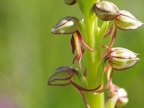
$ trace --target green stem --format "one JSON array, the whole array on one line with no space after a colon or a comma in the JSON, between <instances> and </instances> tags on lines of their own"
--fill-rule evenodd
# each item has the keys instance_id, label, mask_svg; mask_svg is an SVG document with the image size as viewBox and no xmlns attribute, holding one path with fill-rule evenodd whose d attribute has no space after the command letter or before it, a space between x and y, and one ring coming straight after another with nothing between
<instances>
[{"instance_id":1,"label":"green stem","mask_svg":"<svg viewBox=\"0 0 144 108\"><path fill-rule=\"evenodd\" d=\"M106 103L105 108L115 108L116 102L117 102L119 97L117 96L119 95L115 95L115 96L107 100Z\"/></svg>"},{"instance_id":2,"label":"green stem","mask_svg":"<svg viewBox=\"0 0 144 108\"><path fill-rule=\"evenodd\" d=\"M88 45L97 52L94 53L87 50L86 51L87 68L87 80L89 87L89 88L93 88L98 86L101 85L102 85L100 80L99 81L96 79L99 79L98 76L98 70L100 63L102 60L102 46L101 48L102 43L98 38L98 34L95 34L93 30L91 30L92 26L87 24L86 28L88 39L89 39L88 44ZM102 93L98 95L94 95L91 93L87 93L85 96L87 100L90 107L93 108L104 108L104 97L103 93ZM86 23L89 23L89 21L88 19Z\"/></svg>"},{"instance_id":3,"label":"green stem","mask_svg":"<svg viewBox=\"0 0 144 108\"><path fill-rule=\"evenodd\" d=\"M81 0L77 0L79 1L79 5L83 14L84 14L84 21L85 29L83 30L82 28L81 33L87 35L82 37L84 37L84 39L88 45L89 46L96 51L94 52L92 52L86 49L86 53L87 69L87 77L88 87L89 89L94 88L100 85L102 85L101 80L97 80L99 75L98 74L98 69L100 64L102 60L102 42L101 35L99 35L98 26L98 18L97 18L92 10L92 5L100 0L85 0L82 2ZM95 95L91 93L86 93L85 91L84 95L86 99L88 104L89 104L90 108L104 108L104 94L102 93L98 95ZM84 8L81 8L82 7Z\"/></svg>"}]
</instances>

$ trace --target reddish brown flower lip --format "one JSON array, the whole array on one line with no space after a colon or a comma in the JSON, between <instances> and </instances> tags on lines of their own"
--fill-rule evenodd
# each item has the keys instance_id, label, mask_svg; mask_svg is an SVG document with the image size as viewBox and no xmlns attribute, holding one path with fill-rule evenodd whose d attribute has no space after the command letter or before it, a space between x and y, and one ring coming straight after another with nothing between
<instances>
[{"instance_id":1,"label":"reddish brown flower lip","mask_svg":"<svg viewBox=\"0 0 144 108\"><path fill-rule=\"evenodd\" d=\"M80 69L82 69L81 62L82 56L84 52L85 49L83 48L86 48L91 51L94 52L96 51L94 50L87 45L82 38L80 33L81 32L77 31L76 32L72 34L71 42L72 50L73 55L76 49L77 53L78 54L74 57L73 62L74 64L75 60L78 60L78 65Z\"/></svg>"}]
</instances>

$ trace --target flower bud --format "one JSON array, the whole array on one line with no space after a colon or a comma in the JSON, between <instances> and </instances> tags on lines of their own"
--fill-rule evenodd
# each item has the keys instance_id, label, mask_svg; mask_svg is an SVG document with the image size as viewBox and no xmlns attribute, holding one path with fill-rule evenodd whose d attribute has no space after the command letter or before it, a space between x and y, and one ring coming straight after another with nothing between
<instances>
[{"instance_id":1,"label":"flower bud","mask_svg":"<svg viewBox=\"0 0 144 108\"><path fill-rule=\"evenodd\" d=\"M124 88L120 88L114 84L111 84L109 93L108 94L108 101L107 102L114 101L110 103L112 103L114 105L112 106L116 106L116 108L120 108L127 104L128 102L127 92Z\"/></svg>"},{"instance_id":2,"label":"flower bud","mask_svg":"<svg viewBox=\"0 0 144 108\"><path fill-rule=\"evenodd\" d=\"M64 0L65 4L70 5L74 5L76 2L76 0Z\"/></svg>"},{"instance_id":3,"label":"flower bud","mask_svg":"<svg viewBox=\"0 0 144 108\"><path fill-rule=\"evenodd\" d=\"M97 16L99 18L104 21L112 20L119 15L119 10L117 6L111 2L106 1L103 1L99 2L95 4L94 5L93 10Z\"/></svg>"},{"instance_id":4,"label":"flower bud","mask_svg":"<svg viewBox=\"0 0 144 108\"><path fill-rule=\"evenodd\" d=\"M70 84L70 81L74 76L77 72L78 71L74 68L67 66L63 66L65 67L61 67L56 70L50 77L48 81L48 84L51 85L66 85Z\"/></svg>"},{"instance_id":5,"label":"flower bud","mask_svg":"<svg viewBox=\"0 0 144 108\"><path fill-rule=\"evenodd\" d=\"M118 97L119 96L118 102L117 100L116 106L117 108L121 108L122 107L128 103L128 99L126 90L122 88L119 88L118 92L117 93Z\"/></svg>"},{"instance_id":6,"label":"flower bud","mask_svg":"<svg viewBox=\"0 0 144 108\"><path fill-rule=\"evenodd\" d=\"M124 30L128 30L135 29L143 25L143 23L135 18L131 13L125 10L121 10L120 13L120 15L115 18L114 21L116 26L120 29Z\"/></svg>"},{"instance_id":7,"label":"flower bud","mask_svg":"<svg viewBox=\"0 0 144 108\"><path fill-rule=\"evenodd\" d=\"M123 48L116 47L118 48L113 48L111 49L109 55L108 53L109 59L109 61L108 62L111 67L116 70L123 70L131 67L135 65L140 59L136 57L140 54L137 54L127 49Z\"/></svg>"},{"instance_id":8,"label":"flower bud","mask_svg":"<svg viewBox=\"0 0 144 108\"><path fill-rule=\"evenodd\" d=\"M68 16L63 18L52 28L51 32L55 34L71 34L77 31L78 30L79 22L78 18L74 17L73 17Z\"/></svg>"}]
</instances>

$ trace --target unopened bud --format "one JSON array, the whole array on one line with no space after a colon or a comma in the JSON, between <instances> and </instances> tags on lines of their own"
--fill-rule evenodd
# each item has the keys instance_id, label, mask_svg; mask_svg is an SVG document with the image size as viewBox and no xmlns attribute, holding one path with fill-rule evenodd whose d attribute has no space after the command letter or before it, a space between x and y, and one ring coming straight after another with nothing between
<instances>
[{"instance_id":1,"label":"unopened bud","mask_svg":"<svg viewBox=\"0 0 144 108\"><path fill-rule=\"evenodd\" d=\"M119 10L117 6L111 2L105 1L101 1L95 4L94 5L93 9L98 18L99 18L104 21L112 20L119 15Z\"/></svg>"},{"instance_id":2,"label":"unopened bud","mask_svg":"<svg viewBox=\"0 0 144 108\"><path fill-rule=\"evenodd\" d=\"M65 4L70 5L74 5L76 2L76 0L64 0Z\"/></svg>"},{"instance_id":3,"label":"unopened bud","mask_svg":"<svg viewBox=\"0 0 144 108\"><path fill-rule=\"evenodd\" d=\"M135 29L143 25L143 23L137 19L129 12L125 10L121 10L120 13L120 15L115 18L114 21L116 26L120 29L124 30L128 30Z\"/></svg>"},{"instance_id":4,"label":"unopened bud","mask_svg":"<svg viewBox=\"0 0 144 108\"><path fill-rule=\"evenodd\" d=\"M118 101L116 102L116 106L117 108L121 108L122 107L128 103L128 99L126 90L122 88L118 88L120 89L118 90L117 94L119 97Z\"/></svg>"},{"instance_id":5,"label":"unopened bud","mask_svg":"<svg viewBox=\"0 0 144 108\"><path fill-rule=\"evenodd\" d=\"M127 104L128 103L128 99L127 92L124 88L120 88L114 84L113 83L110 87L110 90L108 94L108 101L107 102L113 101L114 102L110 102L115 106L117 107L115 108L120 108Z\"/></svg>"},{"instance_id":6,"label":"unopened bud","mask_svg":"<svg viewBox=\"0 0 144 108\"><path fill-rule=\"evenodd\" d=\"M65 67L61 67L56 70L50 77L48 81L48 84L51 85L66 85L70 84L70 81L74 76L77 72L78 71L74 68L67 66L63 66Z\"/></svg>"},{"instance_id":7,"label":"unopened bud","mask_svg":"<svg viewBox=\"0 0 144 108\"><path fill-rule=\"evenodd\" d=\"M68 16L63 18L52 28L51 32L55 34L71 34L77 31L78 30L79 22L78 18L74 17L73 17Z\"/></svg>"},{"instance_id":8,"label":"unopened bud","mask_svg":"<svg viewBox=\"0 0 144 108\"><path fill-rule=\"evenodd\" d=\"M108 60L110 66L114 69L117 70L123 70L131 67L135 65L140 59L136 57L140 54L137 54L127 49L123 48L116 47L118 48L113 48L111 49L109 55L108 53L109 58L109 62Z\"/></svg>"}]
</instances>

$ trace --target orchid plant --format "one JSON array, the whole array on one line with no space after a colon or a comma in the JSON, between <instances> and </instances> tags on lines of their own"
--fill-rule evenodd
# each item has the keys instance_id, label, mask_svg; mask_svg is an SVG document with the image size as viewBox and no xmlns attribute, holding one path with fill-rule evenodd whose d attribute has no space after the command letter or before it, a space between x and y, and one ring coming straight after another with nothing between
<instances>
[{"instance_id":1,"label":"orchid plant","mask_svg":"<svg viewBox=\"0 0 144 108\"><path fill-rule=\"evenodd\" d=\"M114 107L120 108L124 106L128 101L127 93L125 89L118 86L112 82L112 76L115 69L119 71L127 69L137 64L140 59L138 58L139 54L133 52L125 48L119 47L113 47L116 37L117 33L117 29L128 31L126 30L133 30L143 25L143 23L137 19L129 12L125 10L121 10L113 3L108 1L92 0L64 0L65 4L72 6L77 3L83 15L83 19L79 19L76 17L71 16L67 16L63 18L52 28L51 32L55 34L64 34L68 35L69 33L72 37L70 42L72 47L72 53L77 53L72 61L73 63L77 60L79 69L69 66L64 66L60 67L52 74L48 80L48 85L57 86L61 86L72 85L80 94L87 108L116 108ZM86 58L86 67L84 67L80 64L84 53ZM107 37L109 37L109 41L107 45L103 45L103 40ZM104 91L109 90L108 96L104 100ZM99 19L103 21L102 25L98 24ZM104 76L107 76L107 82L104 82ZM85 72L81 72L82 68L85 68ZM80 83L75 80L78 79Z\"/></svg>"}]
</instances>

